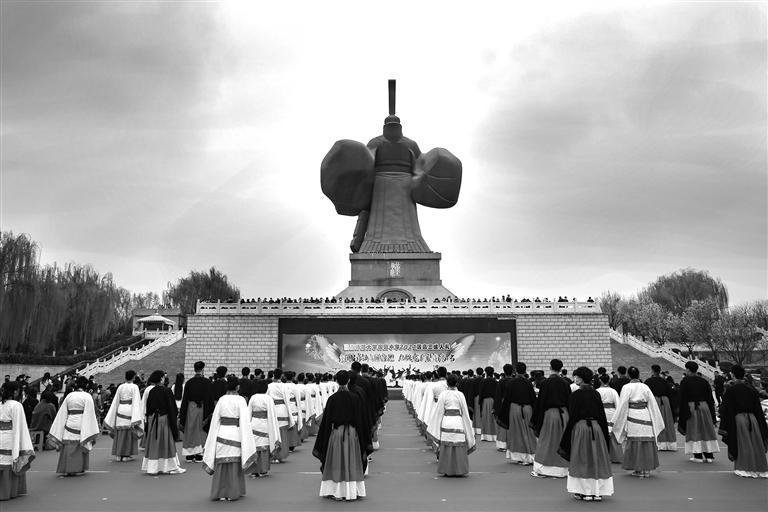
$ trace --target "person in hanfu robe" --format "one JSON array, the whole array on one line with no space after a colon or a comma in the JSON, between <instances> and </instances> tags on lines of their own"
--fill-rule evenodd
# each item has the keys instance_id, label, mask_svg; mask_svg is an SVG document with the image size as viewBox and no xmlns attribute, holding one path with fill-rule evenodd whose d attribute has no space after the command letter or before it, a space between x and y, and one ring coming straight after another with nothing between
<instances>
[{"instance_id":1,"label":"person in hanfu robe","mask_svg":"<svg viewBox=\"0 0 768 512\"><path fill-rule=\"evenodd\" d=\"M255 463L250 470L250 475L254 477L262 477L268 475L271 465L271 461L281 444L280 429L277 417L277 410L271 396L267 395L268 385L267 380L255 380L251 388L253 392L249 401L248 406L251 416L251 428L256 448L257 457Z\"/></svg>"},{"instance_id":2,"label":"person in hanfu robe","mask_svg":"<svg viewBox=\"0 0 768 512\"><path fill-rule=\"evenodd\" d=\"M200 360L194 363L195 375L185 383L179 410L179 430L183 432L182 453L187 462L201 462L203 457L203 449L207 435L204 427L209 421L214 408L212 390L212 383L202 375L206 364Z\"/></svg>"},{"instance_id":3,"label":"person in hanfu robe","mask_svg":"<svg viewBox=\"0 0 768 512\"><path fill-rule=\"evenodd\" d=\"M319 420L322 413L321 402L319 396L319 390L318 386L315 382L315 375L308 373L305 376L305 395L307 414L307 425L306 429L309 436L315 436L319 428Z\"/></svg>"},{"instance_id":4,"label":"person in hanfu robe","mask_svg":"<svg viewBox=\"0 0 768 512\"><path fill-rule=\"evenodd\" d=\"M19 385L15 382L10 381L2 385L0 392L0 501L6 501L27 494L26 473L35 457L34 449L28 428L22 404L12 398L18 393Z\"/></svg>"},{"instance_id":5,"label":"person in hanfu robe","mask_svg":"<svg viewBox=\"0 0 768 512\"><path fill-rule=\"evenodd\" d=\"M278 463L284 461L289 456L289 433L290 429L295 427L295 422L288 407L285 384L281 382L282 373L282 369L275 369L273 375L274 380L268 384L267 395L273 399L280 433L280 443L279 448L274 455L272 462Z\"/></svg>"},{"instance_id":6,"label":"person in hanfu robe","mask_svg":"<svg viewBox=\"0 0 768 512\"><path fill-rule=\"evenodd\" d=\"M768 447L768 427L761 405L758 393L755 389L744 381L745 369L738 364L731 369L735 381L727 387L723 395L720 411L721 422L720 429L724 441L728 447L728 458L734 462L734 474L741 477L754 478L768 478L768 462L766 458L766 447Z\"/></svg>"},{"instance_id":7,"label":"person in hanfu robe","mask_svg":"<svg viewBox=\"0 0 768 512\"><path fill-rule=\"evenodd\" d=\"M613 432L617 439L623 446L623 456L622 469L632 470L632 475L645 478L650 477L650 472L658 467L659 463L657 444L657 437L665 427L663 417L653 394L649 387L639 380L639 371L637 367L631 366L626 370L631 381L623 385L613 420Z\"/></svg>"},{"instance_id":8,"label":"person in hanfu robe","mask_svg":"<svg viewBox=\"0 0 768 512\"><path fill-rule=\"evenodd\" d=\"M338 390L328 398L312 454L322 463L320 468L322 475L319 496L351 501L366 496L364 476L368 456L372 451L367 414L360 394L349 389L350 372L341 369L336 375L335 379L339 386Z\"/></svg>"},{"instance_id":9,"label":"person in hanfu robe","mask_svg":"<svg viewBox=\"0 0 768 512\"><path fill-rule=\"evenodd\" d=\"M707 380L697 374L699 365L692 360L685 363L686 373L679 386L679 412L678 431L686 437L685 454L691 454L690 461L700 463L705 462L710 463L714 462L714 454L720 451L714 426L716 422L716 413L713 395L711 387Z\"/></svg>"},{"instance_id":10,"label":"person in hanfu robe","mask_svg":"<svg viewBox=\"0 0 768 512\"><path fill-rule=\"evenodd\" d=\"M148 382L152 388L146 398L146 420L147 430L145 434L145 453L142 463L142 470L151 475L164 474L183 474L187 470L180 467L175 443L179 440L179 433L177 421L178 413L174 396L170 388L163 385L164 371L157 370L150 375Z\"/></svg>"},{"instance_id":11,"label":"person in hanfu robe","mask_svg":"<svg viewBox=\"0 0 768 512\"><path fill-rule=\"evenodd\" d=\"M293 422L293 425L288 429L287 438L288 447L291 452L303 442L300 433L304 426L299 404L298 390L297 386L293 380L295 376L294 372L286 372L286 382L283 384L286 402Z\"/></svg>"},{"instance_id":12,"label":"person in hanfu robe","mask_svg":"<svg viewBox=\"0 0 768 512\"><path fill-rule=\"evenodd\" d=\"M474 451L476 447L475 435L464 394L456 389L458 379L456 375L449 374L446 381L447 389L441 391L433 413L429 419L427 430L428 438L432 442L438 458L437 473L447 476L466 476L469 472L469 460L468 455Z\"/></svg>"},{"instance_id":13,"label":"person in hanfu robe","mask_svg":"<svg viewBox=\"0 0 768 512\"><path fill-rule=\"evenodd\" d=\"M619 401L619 395L614 388L610 387L610 376L606 373L602 373L597 380L600 385L597 390L601 397L609 429L609 440L610 448L609 450L612 463L622 463L623 459L623 450L621 445L613 433L614 419L616 411L616 407Z\"/></svg>"},{"instance_id":14,"label":"person in hanfu robe","mask_svg":"<svg viewBox=\"0 0 768 512\"><path fill-rule=\"evenodd\" d=\"M134 382L136 372L128 369L125 373L125 382L118 387L112 400L110 407L104 420L104 426L113 439L112 454L118 461L133 460L133 456L138 454L138 441L144 434L143 401L138 387Z\"/></svg>"},{"instance_id":15,"label":"person in hanfu robe","mask_svg":"<svg viewBox=\"0 0 768 512\"><path fill-rule=\"evenodd\" d=\"M86 377L77 377L74 386L74 390L67 395L62 402L49 434L49 440L60 450L56 472L68 476L81 474L89 469L89 456L99 434L99 428L92 397L85 390L89 383Z\"/></svg>"},{"instance_id":16,"label":"person in hanfu robe","mask_svg":"<svg viewBox=\"0 0 768 512\"><path fill-rule=\"evenodd\" d=\"M300 373L297 378L296 387L296 391L299 407L299 413L302 419L302 427L299 433L299 437L302 442L309 438L311 426L315 418L313 405L309 399L309 391L306 386L306 376L304 373Z\"/></svg>"},{"instance_id":17,"label":"person in hanfu robe","mask_svg":"<svg viewBox=\"0 0 768 512\"><path fill-rule=\"evenodd\" d=\"M494 368L490 366L485 368L485 377L480 383L479 388L480 420L481 435L480 440L483 441L495 442L497 437L496 422L493 414L494 406L494 398L496 394L497 381L494 376Z\"/></svg>"},{"instance_id":18,"label":"person in hanfu robe","mask_svg":"<svg viewBox=\"0 0 768 512\"><path fill-rule=\"evenodd\" d=\"M212 500L234 501L246 494L245 480L244 475L256 461L257 455L251 424L251 414L243 397L238 394L239 380L234 376L229 376L226 381L226 394L220 397L213 412L203 454L203 468L209 475L213 475L210 496Z\"/></svg>"},{"instance_id":19,"label":"person in hanfu robe","mask_svg":"<svg viewBox=\"0 0 768 512\"><path fill-rule=\"evenodd\" d=\"M576 500L591 501L602 501L603 496L611 496L614 492L608 440L609 433L601 396L591 385L593 373L588 367L579 367L573 373L574 379L579 388L569 396L568 423L563 433L560 444L560 453L569 461L567 481L567 491L574 494Z\"/></svg>"},{"instance_id":20,"label":"person in hanfu robe","mask_svg":"<svg viewBox=\"0 0 768 512\"><path fill-rule=\"evenodd\" d=\"M645 380L645 384L650 388L656 400L664 420L664 429L659 435L657 439L658 451L677 451L677 432L675 426L675 417L672 405L672 395L673 391L669 383L660 375L661 369L659 365L654 364L651 368L652 372L652 376Z\"/></svg>"},{"instance_id":21,"label":"person in hanfu robe","mask_svg":"<svg viewBox=\"0 0 768 512\"><path fill-rule=\"evenodd\" d=\"M29 431L43 431L43 438L46 438L52 425L57 412L56 407L58 403L55 394L48 392L43 392L39 402L34 408L29 426ZM48 449L46 443L44 443L44 450Z\"/></svg>"},{"instance_id":22,"label":"person in hanfu robe","mask_svg":"<svg viewBox=\"0 0 768 512\"><path fill-rule=\"evenodd\" d=\"M496 424L496 449L505 453L507 452L508 428L508 417L500 417L500 411L504 395L505 395L507 385L513 378L516 369L508 363L503 366L503 374L497 382L496 391L494 398L494 417Z\"/></svg>"},{"instance_id":23,"label":"person in hanfu robe","mask_svg":"<svg viewBox=\"0 0 768 512\"><path fill-rule=\"evenodd\" d=\"M480 387L484 379L484 372L483 368L479 367L476 370L476 375L470 385L471 401L468 401L468 405L471 409L471 414L473 422L473 426L476 434L481 434L482 406L480 398Z\"/></svg>"},{"instance_id":24,"label":"person in hanfu robe","mask_svg":"<svg viewBox=\"0 0 768 512\"><path fill-rule=\"evenodd\" d=\"M515 369L517 373L507 380L497 413L498 421L507 428L506 457L510 463L514 463L526 466L533 464L537 446L536 436L531 424L536 396L532 383L525 377L526 367L525 363L518 362Z\"/></svg>"},{"instance_id":25,"label":"person in hanfu robe","mask_svg":"<svg viewBox=\"0 0 768 512\"><path fill-rule=\"evenodd\" d=\"M569 421L568 414L569 397L571 393L569 384L560 375L563 363L558 358L550 361L551 375L540 383L538 398L535 404L532 424L538 436L538 440L531 477L551 477L562 478L568 475L568 463L558 452L558 447L564 430Z\"/></svg>"},{"instance_id":26,"label":"person in hanfu robe","mask_svg":"<svg viewBox=\"0 0 768 512\"><path fill-rule=\"evenodd\" d=\"M426 383L423 393L421 405L420 420L423 427L425 437L429 440L429 436L427 432L427 427L431 424L433 416L436 414L436 407L440 394L449 388L446 380L447 370L445 367L439 367L434 375L438 379L431 382Z\"/></svg>"}]
</instances>

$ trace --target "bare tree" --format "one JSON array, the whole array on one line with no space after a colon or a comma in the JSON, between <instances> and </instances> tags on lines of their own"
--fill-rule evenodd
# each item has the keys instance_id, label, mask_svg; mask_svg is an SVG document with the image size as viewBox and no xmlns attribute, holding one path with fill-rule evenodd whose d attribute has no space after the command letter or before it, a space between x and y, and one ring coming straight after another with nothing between
<instances>
[{"instance_id":1,"label":"bare tree","mask_svg":"<svg viewBox=\"0 0 768 512\"><path fill-rule=\"evenodd\" d=\"M603 313L607 315L609 324L612 329L617 329L621 322L619 309L622 299L618 293L605 290L598 300L598 302Z\"/></svg>"},{"instance_id":2,"label":"bare tree","mask_svg":"<svg viewBox=\"0 0 768 512\"><path fill-rule=\"evenodd\" d=\"M703 345L710 349L715 360L719 360L718 353L718 345L715 340L713 334L714 325L720 317L721 312L716 302L711 298L701 301L694 300L691 304L685 311L681 317L686 336L691 340L695 340L699 345Z\"/></svg>"},{"instance_id":3,"label":"bare tree","mask_svg":"<svg viewBox=\"0 0 768 512\"><path fill-rule=\"evenodd\" d=\"M742 365L750 360L753 353L758 349L763 338L762 332L758 331L756 320L750 311L750 306L740 306L730 310L722 315L720 319L716 322L713 331L715 341L720 351L730 357L734 363Z\"/></svg>"}]
</instances>

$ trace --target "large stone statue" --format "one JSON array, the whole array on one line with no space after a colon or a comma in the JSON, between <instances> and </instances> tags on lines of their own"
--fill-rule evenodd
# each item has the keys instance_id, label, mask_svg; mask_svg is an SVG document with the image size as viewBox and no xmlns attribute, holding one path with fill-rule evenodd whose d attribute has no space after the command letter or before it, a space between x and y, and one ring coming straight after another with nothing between
<instances>
[{"instance_id":1,"label":"large stone statue","mask_svg":"<svg viewBox=\"0 0 768 512\"><path fill-rule=\"evenodd\" d=\"M326 196L330 198L339 214L359 217L350 246L353 253L431 253L421 234L415 203L434 208L449 208L456 204L461 186L462 166L461 161L445 149L435 148L422 155L417 143L403 136L400 120L395 114L395 80L389 80L389 116L385 119L383 134L372 139L367 145L351 140L341 140L336 142L321 164L321 187Z\"/></svg>"}]
</instances>

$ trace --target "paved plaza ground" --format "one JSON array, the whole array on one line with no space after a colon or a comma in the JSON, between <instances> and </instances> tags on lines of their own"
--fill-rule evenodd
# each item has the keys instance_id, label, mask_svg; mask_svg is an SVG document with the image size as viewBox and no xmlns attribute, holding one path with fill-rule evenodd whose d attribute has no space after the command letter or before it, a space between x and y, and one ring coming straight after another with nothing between
<instances>
[{"instance_id":1,"label":"paved plaza ground","mask_svg":"<svg viewBox=\"0 0 768 512\"><path fill-rule=\"evenodd\" d=\"M320 482L319 463L311 454L312 439L304 444L283 464L273 466L270 477L254 480L246 478L247 496L236 502L211 502L208 498L212 478L204 473L200 464L188 464L185 475L153 477L140 472L140 461L120 463L110 461L111 440L106 436L100 439L91 457L91 472L81 477L60 478L55 474L56 452L39 453L28 475L30 495L0 504L2 512L27 511L196 511L200 510L295 511L333 510L386 511L478 510L489 511L570 511L582 509L670 511L765 511L768 507L768 482L738 478L731 473L732 466L723 451L712 465L690 464L681 449L676 453L660 453L661 466L651 479L637 480L614 464L615 495L600 503L577 502L565 491L565 479L535 479L529 476L530 468L508 464L492 443L483 443L470 457L471 474L465 478L437 477L435 458L421 438L402 400L391 400L384 416L380 437L382 448L376 453L366 485L368 497L357 502L341 503L317 497Z\"/></svg>"}]
</instances>

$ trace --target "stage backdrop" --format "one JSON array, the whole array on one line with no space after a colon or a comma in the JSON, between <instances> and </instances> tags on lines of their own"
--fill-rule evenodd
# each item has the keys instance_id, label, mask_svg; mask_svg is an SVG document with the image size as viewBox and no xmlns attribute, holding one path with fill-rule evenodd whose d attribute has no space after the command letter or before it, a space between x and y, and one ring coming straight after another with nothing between
<instances>
[{"instance_id":1,"label":"stage backdrop","mask_svg":"<svg viewBox=\"0 0 768 512\"><path fill-rule=\"evenodd\" d=\"M353 360L366 363L375 368L400 373L408 369L425 371L440 366L463 370L491 365L499 372L504 364L516 360L516 333L514 320L466 318L436 319L420 318L370 319L280 319L280 365L287 370L321 372L348 368Z\"/></svg>"}]
</instances>

